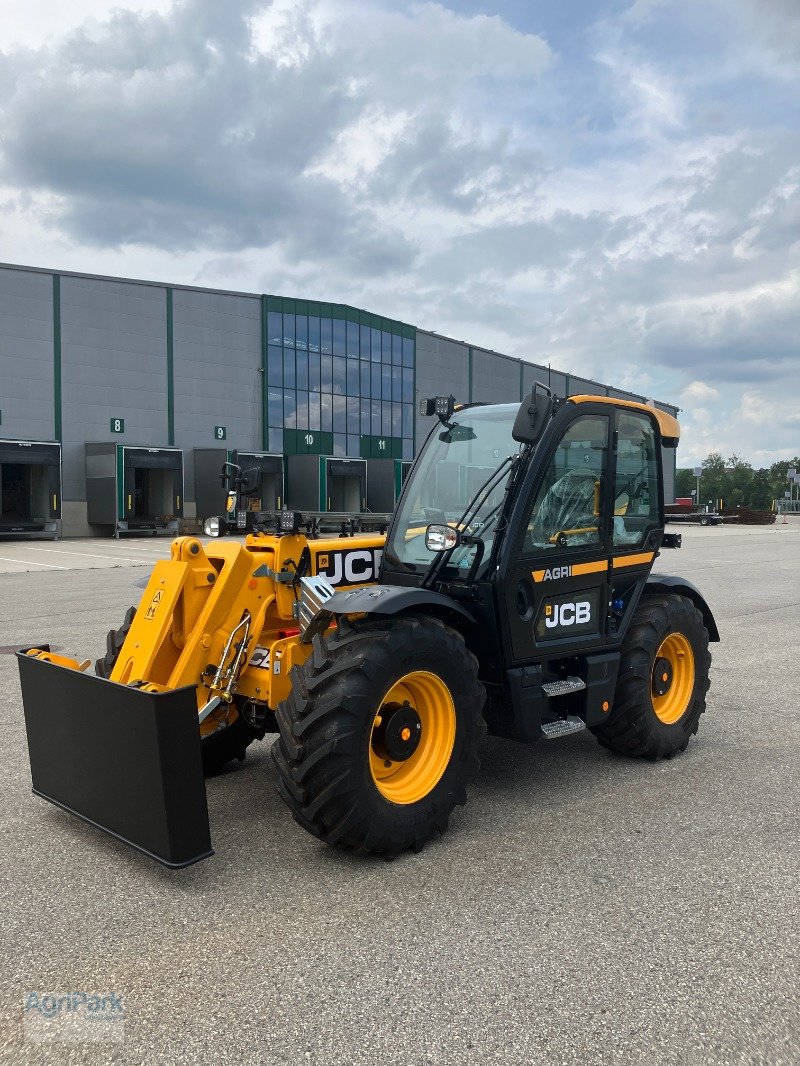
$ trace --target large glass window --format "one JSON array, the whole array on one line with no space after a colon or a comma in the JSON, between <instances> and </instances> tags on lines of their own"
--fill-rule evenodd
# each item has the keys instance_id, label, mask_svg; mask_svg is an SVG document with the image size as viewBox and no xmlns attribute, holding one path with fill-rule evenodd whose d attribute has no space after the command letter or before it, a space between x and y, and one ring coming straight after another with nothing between
<instances>
[{"instance_id":1,"label":"large glass window","mask_svg":"<svg viewBox=\"0 0 800 1066\"><path fill-rule=\"evenodd\" d=\"M347 386L346 391L349 396L358 396L360 391L360 365L358 361L351 359L347 359Z\"/></svg>"},{"instance_id":2,"label":"large glass window","mask_svg":"<svg viewBox=\"0 0 800 1066\"><path fill-rule=\"evenodd\" d=\"M295 314L283 313L283 345L295 347Z\"/></svg>"},{"instance_id":3,"label":"large glass window","mask_svg":"<svg viewBox=\"0 0 800 1066\"><path fill-rule=\"evenodd\" d=\"M321 398L319 393L310 392L308 401L309 405L309 418L308 429L319 431L321 428Z\"/></svg>"},{"instance_id":4,"label":"large glass window","mask_svg":"<svg viewBox=\"0 0 800 1066\"><path fill-rule=\"evenodd\" d=\"M612 531L612 542L615 547L635 547L643 544L651 530L659 527L659 482L658 445L653 424L647 416L632 412L619 415L616 466L614 488L614 515Z\"/></svg>"},{"instance_id":5,"label":"large glass window","mask_svg":"<svg viewBox=\"0 0 800 1066\"><path fill-rule=\"evenodd\" d=\"M308 320L308 347L310 352L320 352L320 321L319 317L310 316Z\"/></svg>"},{"instance_id":6,"label":"large glass window","mask_svg":"<svg viewBox=\"0 0 800 1066\"><path fill-rule=\"evenodd\" d=\"M348 357L358 359L359 355L359 327L357 323L349 321L346 324L346 353Z\"/></svg>"},{"instance_id":7,"label":"large glass window","mask_svg":"<svg viewBox=\"0 0 800 1066\"><path fill-rule=\"evenodd\" d=\"M269 385L281 386L283 383L283 349L276 345L269 345L267 359L267 381Z\"/></svg>"},{"instance_id":8,"label":"large glass window","mask_svg":"<svg viewBox=\"0 0 800 1066\"><path fill-rule=\"evenodd\" d=\"M402 437L413 437L413 418L414 412L413 405L404 403L402 406Z\"/></svg>"},{"instance_id":9,"label":"large glass window","mask_svg":"<svg viewBox=\"0 0 800 1066\"><path fill-rule=\"evenodd\" d=\"M333 319L333 354L339 356L345 356L346 352L346 324L344 320Z\"/></svg>"},{"instance_id":10,"label":"large glass window","mask_svg":"<svg viewBox=\"0 0 800 1066\"><path fill-rule=\"evenodd\" d=\"M346 399L343 395L334 394L333 399L333 429L334 433L346 433Z\"/></svg>"},{"instance_id":11,"label":"large glass window","mask_svg":"<svg viewBox=\"0 0 800 1066\"><path fill-rule=\"evenodd\" d=\"M332 353L332 319L326 318L321 320L321 329L320 350L324 353Z\"/></svg>"},{"instance_id":12,"label":"large glass window","mask_svg":"<svg viewBox=\"0 0 800 1066\"><path fill-rule=\"evenodd\" d=\"M360 431L360 405L358 397L347 397L347 431L351 434L358 434Z\"/></svg>"},{"instance_id":13,"label":"large glass window","mask_svg":"<svg viewBox=\"0 0 800 1066\"><path fill-rule=\"evenodd\" d=\"M279 428L283 426L283 391L279 388L269 388L268 393L268 423L270 427Z\"/></svg>"},{"instance_id":14,"label":"large glass window","mask_svg":"<svg viewBox=\"0 0 800 1066\"><path fill-rule=\"evenodd\" d=\"M308 350L308 320L306 316L296 315L296 349Z\"/></svg>"},{"instance_id":15,"label":"large glass window","mask_svg":"<svg viewBox=\"0 0 800 1066\"><path fill-rule=\"evenodd\" d=\"M267 348L265 395L268 430L286 427L336 433L338 449L345 448L348 455L371 454L376 445L369 438L393 438L384 448L385 453L397 457L413 449L413 340L392 332L341 318L269 310L265 321Z\"/></svg>"},{"instance_id":16,"label":"large glass window","mask_svg":"<svg viewBox=\"0 0 800 1066\"><path fill-rule=\"evenodd\" d=\"M302 351L298 349L296 355L296 387L299 389L308 390L308 355L306 351Z\"/></svg>"},{"instance_id":17,"label":"large glass window","mask_svg":"<svg viewBox=\"0 0 800 1066\"><path fill-rule=\"evenodd\" d=\"M345 394L346 390L346 359L334 356L333 361L333 392L339 394Z\"/></svg>"},{"instance_id":18,"label":"large glass window","mask_svg":"<svg viewBox=\"0 0 800 1066\"><path fill-rule=\"evenodd\" d=\"M283 341L283 327L282 314L279 312L268 312L267 319L267 332L268 344L273 345L282 345Z\"/></svg>"},{"instance_id":19,"label":"large glass window","mask_svg":"<svg viewBox=\"0 0 800 1066\"><path fill-rule=\"evenodd\" d=\"M310 350L308 357L308 366L309 388L310 390L319 392L321 384L320 369L320 355L315 351Z\"/></svg>"},{"instance_id":20,"label":"large glass window","mask_svg":"<svg viewBox=\"0 0 800 1066\"><path fill-rule=\"evenodd\" d=\"M546 470L544 478L533 500L524 547L526 551L540 552L567 551L601 544L603 525L603 480L605 473L608 442L608 418L604 416L588 416L579 418L567 429Z\"/></svg>"},{"instance_id":21,"label":"large glass window","mask_svg":"<svg viewBox=\"0 0 800 1066\"><path fill-rule=\"evenodd\" d=\"M283 368L284 386L287 388L294 388L296 384L295 355L295 350L292 348L286 348L283 353Z\"/></svg>"}]
</instances>

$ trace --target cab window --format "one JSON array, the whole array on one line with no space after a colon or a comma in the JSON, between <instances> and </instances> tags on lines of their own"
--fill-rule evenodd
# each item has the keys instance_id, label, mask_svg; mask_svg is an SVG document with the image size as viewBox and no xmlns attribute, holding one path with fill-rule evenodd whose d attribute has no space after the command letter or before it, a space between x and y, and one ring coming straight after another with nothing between
<instances>
[{"instance_id":1,"label":"cab window","mask_svg":"<svg viewBox=\"0 0 800 1066\"><path fill-rule=\"evenodd\" d=\"M647 416L633 412L618 414L616 469L614 483L614 512L612 532L612 542L615 548L643 546L649 531L659 527L659 481L658 444L653 424Z\"/></svg>"},{"instance_id":2,"label":"cab window","mask_svg":"<svg viewBox=\"0 0 800 1066\"><path fill-rule=\"evenodd\" d=\"M608 447L608 418L604 416L587 416L576 419L567 429L552 458L533 501L523 550L531 552L562 552L600 544L603 536L603 489Z\"/></svg>"}]
</instances>

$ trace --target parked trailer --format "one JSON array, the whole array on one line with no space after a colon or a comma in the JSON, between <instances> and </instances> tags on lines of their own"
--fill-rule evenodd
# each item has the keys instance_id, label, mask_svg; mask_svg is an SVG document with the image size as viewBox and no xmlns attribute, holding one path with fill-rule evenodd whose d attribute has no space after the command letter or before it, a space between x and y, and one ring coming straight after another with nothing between
<instances>
[{"instance_id":1,"label":"parked trailer","mask_svg":"<svg viewBox=\"0 0 800 1066\"><path fill-rule=\"evenodd\" d=\"M719 525L723 523L723 517L717 512L675 512L665 511L665 523L680 521L699 524L703 526L715 525Z\"/></svg>"}]
</instances>

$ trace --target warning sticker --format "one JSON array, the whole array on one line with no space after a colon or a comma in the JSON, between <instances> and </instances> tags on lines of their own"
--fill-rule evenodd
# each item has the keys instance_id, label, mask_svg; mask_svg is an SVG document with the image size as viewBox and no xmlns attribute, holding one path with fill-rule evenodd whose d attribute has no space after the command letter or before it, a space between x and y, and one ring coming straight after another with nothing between
<instances>
[{"instance_id":1,"label":"warning sticker","mask_svg":"<svg viewBox=\"0 0 800 1066\"><path fill-rule=\"evenodd\" d=\"M147 619L153 619L160 603L163 597L164 590L160 589L155 592L146 612L145 617Z\"/></svg>"}]
</instances>

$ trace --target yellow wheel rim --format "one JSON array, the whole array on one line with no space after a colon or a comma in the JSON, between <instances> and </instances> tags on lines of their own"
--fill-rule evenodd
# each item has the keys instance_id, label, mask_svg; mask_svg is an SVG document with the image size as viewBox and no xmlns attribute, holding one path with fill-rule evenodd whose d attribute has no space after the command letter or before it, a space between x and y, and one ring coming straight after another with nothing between
<instances>
[{"instance_id":1,"label":"yellow wheel rim","mask_svg":"<svg viewBox=\"0 0 800 1066\"><path fill-rule=\"evenodd\" d=\"M695 667L694 656L690 642L683 633L671 633L663 640L656 653L653 670L651 693L653 708L658 719L663 723L669 725L678 721L688 709L695 683ZM666 687L661 695L657 692Z\"/></svg>"},{"instance_id":2,"label":"yellow wheel rim","mask_svg":"<svg viewBox=\"0 0 800 1066\"><path fill-rule=\"evenodd\" d=\"M372 726L369 743L369 762L372 779L381 795L390 802L401 805L413 804L428 795L440 781L450 761L455 740L456 726L455 706L449 689L439 677L427 671L415 671L402 676L384 696ZM419 733L415 749L407 758L392 758L381 739L388 723L399 711L403 713L403 722L397 727L397 736L402 743L409 742L413 733Z\"/></svg>"}]
</instances>

